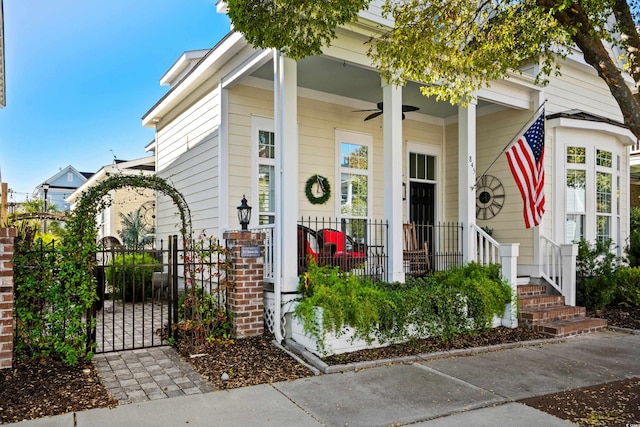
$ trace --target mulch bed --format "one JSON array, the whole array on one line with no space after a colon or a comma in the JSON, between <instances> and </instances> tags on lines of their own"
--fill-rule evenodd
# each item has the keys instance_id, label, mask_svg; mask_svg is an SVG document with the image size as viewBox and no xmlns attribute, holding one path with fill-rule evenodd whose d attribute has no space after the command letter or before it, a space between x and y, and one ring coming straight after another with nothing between
<instances>
[{"instance_id":1,"label":"mulch bed","mask_svg":"<svg viewBox=\"0 0 640 427\"><path fill-rule=\"evenodd\" d=\"M626 426L635 426L640 425L640 377L612 382L600 385L581 388L558 393L534 397L522 400L520 402L555 416L583 426L595 427Z\"/></svg>"},{"instance_id":2,"label":"mulch bed","mask_svg":"<svg viewBox=\"0 0 640 427\"><path fill-rule=\"evenodd\" d=\"M178 350L181 354L194 368L201 376L218 389L229 389L253 385L293 380L315 375L310 370L272 342L273 337L268 335L249 338L237 339L229 346L211 344L193 348L182 345L178 345ZM223 376L226 372L227 379L223 381Z\"/></svg>"},{"instance_id":3,"label":"mulch bed","mask_svg":"<svg viewBox=\"0 0 640 427\"><path fill-rule=\"evenodd\" d=\"M53 360L43 360L24 363L16 361L13 368L0 371L0 423L11 423L19 421L102 407L115 407L119 402L111 396L103 386L93 363L84 361L76 366L65 366L61 362Z\"/></svg>"}]
</instances>

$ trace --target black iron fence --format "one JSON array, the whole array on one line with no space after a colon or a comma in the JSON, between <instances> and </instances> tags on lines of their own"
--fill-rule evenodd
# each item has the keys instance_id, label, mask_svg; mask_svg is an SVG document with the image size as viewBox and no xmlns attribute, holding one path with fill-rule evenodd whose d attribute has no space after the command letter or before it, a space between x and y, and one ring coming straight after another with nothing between
<instances>
[{"instance_id":1,"label":"black iron fence","mask_svg":"<svg viewBox=\"0 0 640 427\"><path fill-rule=\"evenodd\" d=\"M455 222L441 222L434 224L415 224L418 243L422 245L423 241L427 243L427 250L431 268L432 271L441 271L446 270L454 266L461 266L463 263L462 240L463 234L463 225Z\"/></svg>"},{"instance_id":2,"label":"black iron fence","mask_svg":"<svg viewBox=\"0 0 640 427\"><path fill-rule=\"evenodd\" d=\"M96 328L93 336L97 352L107 352L166 345L177 332L206 337L228 319L225 275L223 266L225 262L224 250L216 239L200 239L189 249L179 248L177 236L171 236L166 242L161 240L157 249L128 249L121 247L102 248L97 254L96 274L98 299L93 312L96 319ZM178 319L190 320L179 325Z\"/></svg>"},{"instance_id":3,"label":"black iron fence","mask_svg":"<svg viewBox=\"0 0 640 427\"><path fill-rule=\"evenodd\" d=\"M301 219L298 223L298 271L301 275L306 269L311 259L322 266L327 265L337 266L342 271L379 280L388 280L388 274L386 270L388 254L388 223L383 221L364 219L341 219L313 218L309 217Z\"/></svg>"}]
</instances>

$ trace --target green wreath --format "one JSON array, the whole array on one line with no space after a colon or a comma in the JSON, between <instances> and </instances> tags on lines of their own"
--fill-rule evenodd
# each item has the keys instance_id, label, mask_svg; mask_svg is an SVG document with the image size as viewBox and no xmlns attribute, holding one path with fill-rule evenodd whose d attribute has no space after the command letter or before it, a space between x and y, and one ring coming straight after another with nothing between
<instances>
[{"instance_id":1,"label":"green wreath","mask_svg":"<svg viewBox=\"0 0 640 427\"><path fill-rule=\"evenodd\" d=\"M328 179L322 176L318 175L313 175L306 181L305 192L307 199L313 204L322 204L326 203L329 199L331 195L331 188ZM313 194L313 188L314 184L318 184L319 187L322 192L322 195L318 197Z\"/></svg>"}]
</instances>

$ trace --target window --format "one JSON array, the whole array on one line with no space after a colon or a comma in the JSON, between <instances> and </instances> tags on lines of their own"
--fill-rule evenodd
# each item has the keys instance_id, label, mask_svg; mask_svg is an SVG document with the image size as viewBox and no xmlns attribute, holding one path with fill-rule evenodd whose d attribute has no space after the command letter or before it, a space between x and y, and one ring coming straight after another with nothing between
<instances>
[{"instance_id":1,"label":"window","mask_svg":"<svg viewBox=\"0 0 640 427\"><path fill-rule=\"evenodd\" d=\"M259 214L258 218L259 224L273 224L275 220L275 133L270 131L260 130L258 132L258 208Z\"/></svg>"},{"instance_id":2,"label":"window","mask_svg":"<svg viewBox=\"0 0 640 427\"><path fill-rule=\"evenodd\" d=\"M409 167L411 179L435 181L436 173L436 157L434 156L417 153L410 153L410 163Z\"/></svg>"},{"instance_id":3,"label":"window","mask_svg":"<svg viewBox=\"0 0 640 427\"><path fill-rule=\"evenodd\" d=\"M259 225L271 224L275 224L275 211L276 207L275 192L275 165L276 155L274 125L272 119L263 117L253 116L251 120L251 155L253 168L252 177L252 195L249 205L253 206L253 216Z\"/></svg>"},{"instance_id":4,"label":"window","mask_svg":"<svg viewBox=\"0 0 640 427\"><path fill-rule=\"evenodd\" d=\"M596 158L597 162L597 166L602 166L606 167L611 168L612 164L612 153L607 151L601 150L597 149L599 150L596 150L597 155Z\"/></svg>"},{"instance_id":5,"label":"window","mask_svg":"<svg viewBox=\"0 0 640 427\"><path fill-rule=\"evenodd\" d=\"M567 147L567 163L574 164L586 164L586 149L583 147Z\"/></svg>"},{"instance_id":6,"label":"window","mask_svg":"<svg viewBox=\"0 0 640 427\"><path fill-rule=\"evenodd\" d=\"M566 176L565 197L565 243L575 243L582 239L603 242L613 238L614 231L619 229L620 194L619 159L614 163L614 152L590 146L580 147L567 145L566 150L565 178Z\"/></svg>"},{"instance_id":7,"label":"window","mask_svg":"<svg viewBox=\"0 0 640 427\"><path fill-rule=\"evenodd\" d=\"M69 172L67 174L67 182L73 182L73 173Z\"/></svg>"},{"instance_id":8,"label":"window","mask_svg":"<svg viewBox=\"0 0 640 427\"><path fill-rule=\"evenodd\" d=\"M584 238L584 230L586 211L586 170L567 169L566 178L566 242L576 242Z\"/></svg>"},{"instance_id":9,"label":"window","mask_svg":"<svg viewBox=\"0 0 640 427\"><path fill-rule=\"evenodd\" d=\"M612 178L610 173L596 172L596 200L597 222L597 233L596 237L598 241L607 241L611 236L611 231L612 195Z\"/></svg>"},{"instance_id":10,"label":"window","mask_svg":"<svg viewBox=\"0 0 640 427\"><path fill-rule=\"evenodd\" d=\"M371 154L372 138L368 135L342 131L336 131L339 161L339 199L340 203L339 212L341 217L347 219L347 233L357 240L364 241L365 235L365 223L370 213Z\"/></svg>"}]
</instances>

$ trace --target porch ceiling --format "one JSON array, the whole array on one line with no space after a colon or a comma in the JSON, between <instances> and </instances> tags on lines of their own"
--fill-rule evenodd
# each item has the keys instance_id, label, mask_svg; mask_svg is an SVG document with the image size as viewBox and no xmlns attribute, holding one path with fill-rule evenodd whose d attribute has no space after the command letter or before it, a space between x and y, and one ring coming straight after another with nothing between
<instances>
[{"instance_id":1,"label":"porch ceiling","mask_svg":"<svg viewBox=\"0 0 640 427\"><path fill-rule=\"evenodd\" d=\"M298 86L371 103L371 108L375 108L376 103L382 101L382 90L380 76L376 71L326 57L309 57L298 61ZM420 108L416 113L439 118L447 118L457 115L458 108L447 102L437 101L422 95L419 90L420 85L410 81L403 90L403 104L411 105ZM253 77L269 80L273 80L273 63L270 61L252 73ZM478 108L490 104L485 101L479 100Z\"/></svg>"}]
</instances>

